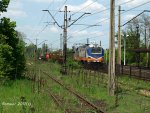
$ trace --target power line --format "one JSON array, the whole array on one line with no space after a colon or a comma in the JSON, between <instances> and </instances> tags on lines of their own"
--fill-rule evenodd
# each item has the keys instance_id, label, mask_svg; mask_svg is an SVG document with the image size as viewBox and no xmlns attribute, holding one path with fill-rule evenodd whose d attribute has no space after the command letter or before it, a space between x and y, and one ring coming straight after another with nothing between
<instances>
[{"instance_id":1,"label":"power line","mask_svg":"<svg viewBox=\"0 0 150 113\"><path fill-rule=\"evenodd\" d=\"M127 4L135 0L129 0L129 1L121 3L115 6L116 7ZM106 8L108 9L105 9L101 11L96 12L90 15L93 15L101 13L110 9L111 8Z\"/></svg>"},{"instance_id":2,"label":"power line","mask_svg":"<svg viewBox=\"0 0 150 113\"><path fill-rule=\"evenodd\" d=\"M120 14L122 14L125 13L137 8L149 3L150 3L150 1L149 1L147 2L146 2L142 4L137 6L130 9L126 10Z\"/></svg>"},{"instance_id":3,"label":"power line","mask_svg":"<svg viewBox=\"0 0 150 113\"><path fill-rule=\"evenodd\" d=\"M133 18L122 25L120 26L122 27L136 18L145 12L150 12L150 10L145 10L143 11L134 17Z\"/></svg>"},{"instance_id":4,"label":"power line","mask_svg":"<svg viewBox=\"0 0 150 113\"><path fill-rule=\"evenodd\" d=\"M106 8L106 9L93 13L90 14L92 15L88 15L82 18L82 19L87 17L101 13L106 11L110 9L111 8ZM124 5L129 3L135 0L130 0L126 2L124 2L115 6L116 7L118 7L120 5Z\"/></svg>"},{"instance_id":5,"label":"power line","mask_svg":"<svg viewBox=\"0 0 150 113\"><path fill-rule=\"evenodd\" d=\"M94 3L98 1L99 0L95 0L95 1L84 7L71 15L72 16L76 14L82 10L88 7Z\"/></svg>"},{"instance_id":6,"label":"power line","mask_svg":"<svg viewBox=\"0 0 150 113\"><path fill-rule=\"evenodd\" d=\"M72 23L67 27L69 27L79 20L80 19L86 14L91 14L89 13L85 13L83 14Z\"/></svg>"},{"instance_id":7,"label":"power line","mask_svg":"<svg viewBox=\"0 0 150 113\"><path fill-rule=\"evenodd\" d=\"M43 11L47 11L50 15L54 21L54 23L56 23L58 27L61 27L55 19L53 15L51 14L49 10L41 10Z\"/></svg>"},{"instance_id":8,"label":"power line","mask_svg":"<svg viewBox=\"0 0 150 113\"><path fill-rule=\"evenodd\" d=\"M57 11L54 15L54 16L51 14L49 10L42 10L44 11L48 11L48 12L54 21L54 23L56 23L58 27L60 27L61 29L61 27L56 20L55 17L60 10L61 10L62 6L64 6L68 0L65 0L58 10L59 11L55 10L56 11ZM53 1L54 1L55 0L53 0Z\"/></svg>"},{"instance_id":9,"label":"power line","mask_svg":"<svg viewBox=\"0 0 150 113\"><path fill-rule=\"evenodd\" d=\"M36 38L37 37L48 27L48 23L41 31L36 34Z\"/></svg>"},{"instance_id":10,"label":"power line","mask_svg":"<svg viewBox=\"0 0 150 113\"><path fill-rule=\"evenodd\" d=\"M134 7L125 11L120 14L122 14L137 8L142 6L150 2L149 0L148 2L146 2L137 6ZM89 28L93 27L95 26L90 26L86 27L77 32L75 33L77 33ZM96 23L97 24L93 24L96 25L105 21L109 20L111 18L106 18L106 19ZM117 16L118 16L118 14L114 15ZM132 0L132 1L133 1L134 0Z\"/></svg>"},{"instance_id":11,"label":"power line","mask_svg":"<svg viewBox=\"0 0 150 113\"><path fill-rule=\"evenodd\" d=\"M102 10L91 14L83 17L81 20L87 17L95 15L106 11L110 9L111 8L107 8L107 9ZM129 1L121 3L121 4L114 6L117 7L120 5L128 4L129 3L135 0L129 0ZM101 21L101 22L111 19L109 18L107 19ZM94 25L92 26L88 26L91 27L96 26Z\"/></svg>"},{"instance_id":12,"label":"power line","mask_svg":"<svg viewBox=\"0 0 150 113\"><path fill-rule=\"evenodd\" d=\"M32 36L33 38L34 34L37 36L44 31L47 26L47 24L42 30L36 33L32 33L31 37ZM45 16L45 13L43 13L43 14L37 25L39 25L42 21ZM55 0L51 1L47 8L47 9L55 2L53 1Z\"/></svg>"},{"instance_id":13,"label":"power line","mask_svg":"<svg viewBox=\"0 0 150 113\"><path fill-rule=\"evenodd\" d=\"M54 2L54 0L53 0L51 1L50 2L50 3L47 8L48 10Z\"/></svg>"},{"instance_id":14,"label":"power line","mask_svg":"<svg viewBox=\"0 0 150 113\"><path fill-rule=\"evenodd\" d=\"M40 24L45 16L45 13L44 13L38 23L37 26L40 25ZM36 34L38 33L32 32L31 37L32 37Z\"/></svg>"},{"instance_id":15,"label":"power line","mask_svg":"<svg viewBox=\"0 0 150 113\"><path fill-rule=\"evenodd\" d=\"M63 4L62 4L58 10L59 11L55 13L54 16L55 17L58 12L62 10L60 9L66 4L67 0L65 0Z\"/></svg>"},{"instance_id":16,"label":"power line","mask_svg":"<svg viewBox=\"0 0 150 113\"><path fill-rule=\"evenodd\" d=\"M142 6L150 2L149 0L148 2L146 2L137 6L125 11L126 12L122 12L125 13L132 10ZM84 28L79 31L73 33L73 34L76 33L80 32L91 27L92 27L94 26L89 26L85 28ZM104 20L95 24L95 25L99 23L101 23L105 21L111 19L109 18L108 18ZM119 16L117 15L119 14L115 15L115 16Z\"/></svg>"}]
</instances>

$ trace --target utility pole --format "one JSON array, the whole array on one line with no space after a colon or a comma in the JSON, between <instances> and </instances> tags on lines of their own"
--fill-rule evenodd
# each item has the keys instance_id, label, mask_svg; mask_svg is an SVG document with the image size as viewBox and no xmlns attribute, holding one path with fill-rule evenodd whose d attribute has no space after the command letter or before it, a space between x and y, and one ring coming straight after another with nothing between
<instances>
[{"instance_id":1,"label":"utility pole","mask_svg":"<svg viewBox=\"0 0 150 113\"><path fill-rule=\"evenodd\" d=\"M62 34L60 34L60 50L62 50L63 46L62 45L63 41Z\"/></svg>"},{"instance_id":2,"label":"utility pole","mask_svg":"<svg viewBox=\"0 0 150 113\"><path fill-rule=\"evenodd\" d=\"M121 63L121 34L120 25L121 21L120 23L121 17L121 6L119 6L118 10L119 14L118 19L118 64L120 67Z\"/></svg>"},{"instance_id":3,"label":"utility pole","mask_svg":"<svg viewBox=\"0 0 150 113\"><path fill-rule=\"evenodd\" d=\"M108 52L108 49L104 50L106 51L106 63L108 66L108 54L107 56Z\"/></svg>"},{"instance_id":4,"label":"utility pole","mask_svg":"<svg viewBox=\"0 0 150 113\"><path fill-rule=\"evenodd\" d=\"M115 23L115 17L114 19L115 15L114 13L115 7L115 0L111 0L110 3L110 30L109 45L109 63L108 78L108 94L112 96L114 96L115 92L115 39L114 41L115 37L115 33L114 35L115 29L115 25L114 27Z\"/></svg>"},{"instance_id":5,"label":"utility pole","mask_svg":"<svg viewBox=\"0 0 150 113\"><path fill-rule=\"evenodd\" d=\"M63 68L65 75L67 73L67 69L66 64L67 60L66 62L67 58L66 60L67 56L67 26L68 28L67 23L67 6L65 6L64 13L64 23L63 36L63 43L64 41L63 50L64 62L63 67L64 65L64 70Z\"/></svg>"},{"instance_id":6,"label":"utility pole","mask_svg":"<svg viewBox=\"0 0 150 113\"><path fill-rule=\"evenodd\" d=\"M87 38L87 44L89 44L89 38Z\"/></svg>"},{"instance_id":7,"label":"utility pole","mask_svg":"<svg viewBox=\"0 0 150 113\"><path fill-rule=\"evenodd\" d=\"M67 69L66 65L67 59L67 28L73 26L71 25L75 25L73 24L78 21L80 19L85 15L88 14L92 14L90 13L85 13L83 14L75 20L69 25L68 26L67 12L71 12L69 11L67 11L67 6L65 6L64 13L64 26L63 27L58 24L58 23L55 19L53 15L51 14L49 10L41 10L43 11L47 11L50 15L58 27L62 28L63 30L63 55L64 59L63 66L61 72L63 72L63 74L67 74Z\"/></svg>"},{"instance_id":8,"label":"utility pole","mask_svg":"<svg viewBox=\"0 0 150 113\"><path fill-rule=\"evenodd\" d=\"M136 27L137 31L137 37L138 43L137 47L139 50L140 46L140 37L139 30L139 26L138 23ZM138 52L137 54L137 58L138 68L140 65L140 52Z\"/></svg>"},{"instance_id":9,"label":"utility pole","mask_svg":"<svg viewBox=\"0 0 150 113\"><path fill-rule=\"evenodd\" d=\"M148 51L147 53L147 67L149 67L150 65L150 57L149 59L150 55ZM148 40L147 49L149 49L150 43L150 27L149 30L149 35Z\"/></svg>"},{"instance_id":10,"label":"utility pole","mask_svg":"<svg viewBox=\"0 0 150 113\"><path fill-rule=\"evenodd\" d=\"M124 65L126 65L126 33L124 36Z\"/></svg>"},{"instance_id":11,"label":"utility pole","mask_svg":"<svg viewBox=\"0 0 150 113\"><path fill-rule=\"evenodd\" d=\"M147 61L147 67L150 67L150 53L148 51L147 56L148 60ZM148 43L148 50L150 47L150 40Z\"/></svg>"},{"instance_id":12,"label":"utility pole","mask_svg":"<svg viewBox=\"0 0 150 113\"><path fill-rule=\"evenodd\" d=\"M35 52L35 62L37 59L37 41L38 39L36 37L36 43L35 47L36 45Z\"/></svg>"},{"instance_id":13,"label":"utility pole","mask_svg":"<svg viewBox=\"0 0 150 113\"><path fill-rule=\"evenodd\" d=\"M147 42L146 31L146 25L145 27L145 48L147 48Z\"/></svg>"},{"instance_id":14,"label":"utility pole","mask_svg":"<svg viewBox=\"0 0 150 113\"><path fill-rule=\"evenodd\" d=\"M35 71L33 77L34 75L34 81L33 88L33 92L35 92L36 83L35 80L36 82L37 70L37 65L36 67L37 63L37 39L38 41L37 37L36 39L35 52L35 65L34 63L35 67Z\"/></svg>"},{"instance_id":15,"label":"utility pole","mask_svg":"<svg viewBox=\"0 0 150 113\"><path fill-rule=\"evenodd\" d=\"M138 43L137 48L141 47L140 46L140 39L139 30L139 26L138 23L136 27L137 33L137 37Z\"/></svg>"}]
</instances>

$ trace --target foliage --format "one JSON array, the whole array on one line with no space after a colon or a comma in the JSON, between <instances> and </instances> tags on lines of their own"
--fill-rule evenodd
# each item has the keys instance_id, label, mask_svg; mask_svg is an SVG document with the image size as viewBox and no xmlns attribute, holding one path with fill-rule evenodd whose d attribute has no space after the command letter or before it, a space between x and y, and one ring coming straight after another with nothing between
<instances>
[{"instance_id":1,"label":"foliage","mask_svg":"<svg viewBox=\"0 0 150 113\"><path fill-rule=\"evenodd\" d=\"M3 92L1 93L0 94L0 113L61 113L61 112L50 97L46 94L44 92L39 94L33 92L33 88L30 86L33 86L33 82L29 80L25 79L20 79L22 80L11 81L13 80L8 80L4 85L0 85L0 92ZM24 102L21 101L21 97L24 97L26 101ZM6 105L4 104L13 104L11 105ZM35 111L35 112L33 111L34 109Z\"/></svg>"},{"instance_id":2,"label":"foliage","mask_svg":"<svg viewBox=\"0 0 150 113\"><path fill-rule=\"evenodd\" d=\"M13 68L14 70L13 66L13 62L14 58L12 56L12 47L7 44L0 44L0 77L7 76L9 76L12 72Z\"/></svg>"},{"instance_id":3,"label":"foliage","mask_svg":"<svg viewBox=\"0 0 150 113\"><path fill-rule=\"evenodd\" d=\"M119 92L118 97L118 105L120 106L115 107L115 96L108 96L107 91L107 83L108 79L107 75L101 73L85 70L77 69L73 70L71 69L68 74L68 76L63 76L59 73L60 69L60 67L57 63L43 62L45 63L40 62L38 64L37 62L37 67L42 70L50 70L46 72L48 73L52 76L57 77L57 79L61 79L63 82L65 84L71 88L76 91L90 101L95 104L99 101L101 103L97 105L99 106L100 104L100 109L104 109L104 112L106 109L106 112L111 113L128 113L149 113L150 103L150 98L148 97L143 96L138 93L139 89L149 89L149 83L141 80L137 80L135 79L122 76L119 76L118 81ZM56 88L51 87L56 84L55 83L48 79L47 84L48 85L50 86L51 90L52 91L54 91L65 98L65 94L60 92L60 87L54 87ZM47 77L43 75L42 77L45 77L47 80ZM39 72L37 68L37 73Z\"/></svg>"},{"instance_id":4,"label":"foliage","mask_svg":"<svg viewBox=\"0 0 150 113\"><path fill-rule=\"evenodd\" d=\"M73 60L73 53L72 49L68 49L67 52L67 66L70 66L74 68L79 68L80 66L78 62Z\"/></svg>"},{"instance_id":5,"label":"foliage","mask_svg":"<svg viewBox=\"0 0 150 113\"><path fill-rule=\"evenodd\" d=\"M15 55L16 61L16 74L18 78L19 78L25 69L26 60L25 57L24 53L25 49L25 44L23 40L23 35L19 32L17 32L17 37L15 37L19 39L18 43L16 43L16 57Z\"/></svg>"},{"instance_id":6,"label":"foliage","mask_svg":"<svg viewBox=\"0 0 150 113\"><path fill-rule=\"evenodd\" d=\"M67 65L68 67L72 67L76 69L80 67L80 64L76 61L74 61L74 60L70 58L71 59L67 59Z\"/></svg>"},{"instance_id":7,"label":"foliage","mask_svg":"<svg viewBox=\"0 0 150 113\"><path fill-rule=\"evenodd\" d=\"M0 12L6 12L6 8L7 8L10 1L11 0L1 0L0 3Z\"/></svg>"},{"instance_id":8,"label":"foliage","mask_svg":"<svg viewBox=\"0 0 150 113\"><path fill-rule=\"evenodd\" d=\"M28 58L33 58L34 57L34 53L36 48L34 44L30 44L29 46L26 46L25 51L27 59ZM39 49L38 51L40 51Z\"/></svg>"},{"instance_id":9,"label":"foliage","mask_svg":"<svg viewBox=\"0 0 150 113\"><path fill-rule=\"evenodd\" d=\"M1 67L5 67L4 66L8 67L8 69L9 70L4 69L3 68L3 72L4 74L4 70L5 70L5 74L2 75L6 75L9 76L9 77L14 79L15 78L20 78L23 71L24 71L25 65L24 48L24 43L22 39L24 37L21 37L21 33L20 33L16 31L15 32L16 23L11 21L9 18L5 18L5 17L0 20L0 33L1 35L0 40L2 41L1 44L2 44L0 50L1 48L2 56L1 54L1 59L3 59L2 62L6 62L7 60L7 63L5 63L1 64ZM11 73L10 71L11 69ZM7 55L9 56L6 56Z\"/></svg>"},{"instance_id":10,"label":"foliage","mask_svg":"<svg viewBox=\"0 0 150 113\"><path fill-rule=\"evenodd\" d=\"M147 28L149 28L150 24L150 20L149 15L146 15L144 14L140 16L141 17L136 18L129 23L128 24L123 31L122 41L121 41L123 46L122 51L122 60L123 58L124 40L126 43L126 63L129 64L135 64L137 60L137 55L136 53L131 51L131 50L135 49L144 48L146 47L145 44L145 36L146 38L147 49L148 48L149 32ZM142 54L141 52L141 64L146 64L142 66L147 66L148 62L149 63L147 59L150 59L150 58L147 57L147 54ZM147 32L146 33L145 35L145 28ZM137 28L138 27L140 28ZM117 37L117 34L116 35Z\"/></svg>"}]
</instances>

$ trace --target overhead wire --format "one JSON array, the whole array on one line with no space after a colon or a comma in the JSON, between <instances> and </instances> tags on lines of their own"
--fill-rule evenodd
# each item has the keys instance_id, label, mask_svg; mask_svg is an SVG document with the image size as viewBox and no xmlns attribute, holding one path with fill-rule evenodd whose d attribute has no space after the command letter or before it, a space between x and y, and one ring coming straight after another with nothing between
<instances>
[{"instance_id":1,"label":"overhead wire","mask_svg":"<svg viewBox=\"0 0 150 113\"><path fill-rule=\"evenodd\" d=\"M103 33L102 35L91 37L86 38L75 41L74 42L70 41L69 40L69 45L73 44L71 43L76 43L80 42L81 44L81 41L86 41L86 39L93 39L98 38L100 36L105 36ZM92 42L91 40L90 42ZM95 41L96 40L94 40L94 41Z\"/></svg>"},{"instance_id":2,"label":"overhead wire","mask_svg":"<svg viewBox=\"0 0 150 113\"><path fill-rule=\"evenodd\" d=\"M148 2L146 2L137 6L134 7L127 10L120 14L122 14L132 10L142 6L150 2L149 0ZM75 32L73 33L77 33L89 28L93 27L94 26L90 26L86 27L78 31L79 32ZM106 19L96 23L97 24L93 24L96 25L110 19L111 18L106 18ZM114 15L117 16L118 16L118 14Z\"/></svg>"},{"instance_id":3,"label":"overhead wire","mask_svg":"<svg viewBox=\"0 0 150 113\"><path fill-rule=\"evenodd\" d=\"M36 34L36 38L37 37L47 28L49 24L45 25L43 29ZM47 8L47 9L51 7L49 6L53 6L51 5L54 4L54 0L53 0ZM39 23L41 23L42 19L43 21L43 15L42 18L41 18ZM64 0L66 1L62 4L64 5L67 1L68 0ZM60 6L59 11L61 8ZM57 14L56 12L55 15ZM45 14L45 13L44 12L44 14Z\"/></svg>"},{"instance_id":4,"label":"overhead wire","mask_svg":"<svg viewBox=\"0 0 150 113\"><path fill-rule=\"evenodd\" d=\"M47 25L49 24L45 25L45 27L39 32L38 33L36 36L37 37L49 26Z\"/></svg>"},{"instance_id":5,"label":"overhead wire","mask_svg":"<svg viewBox=\"0 0 150 113\"><path fill-rule=\"evenodd\" d=\"M80 21L85 18L90 16L104 12L110 9L111 8L108 8L94 13L92 13L89 15L87 15L83 17L82 18ZM115 6L116 7L118 7L120 5L124 5L129 3L135 0L129 0L129 1L121 3ZM102 22L107 20L109 19L105 19L101 21L99 22ZM97 25L92 25L94 26L90 26L88 27L93 27ZM79 22L78 21L78 23L79 23Z\"/></svg>"},{"instance_id":6,"label":"overhead wire","mask_svg":"<svg viewBox=\"0 0 150 113\"><path fill-rule=\"evenodd\" d=\"M46 27L47 27L47 25L46 26L44 26L44 28L43 28L41 31L38 31L37 33L32 33L31 37L33 37L35 35L35 36L39 36L39 34L43 32L43 29L45 30ZM45 15L45 13L44 12L42 16L37 25L37 26L40 25L41 22L41 23ZM54 0L52 2L50 2L50 4L48 5L47 9L50 8L54 2ZM42 32L41 31L42 31Z\"/></svg>"},{"instance_id":7,"label":"overhead wire","mask_svg":"<svg viewBox=\"0 0 150 113\"><path fill-rule=\"evenodd\" d=\"M54 5L54 0L52 0L48 6L47 9L49 9L50 8L53 3Z\"/></svg>"},{"instance_id":8,"label":"overhead wire","mask_svg":"<svg viewBox=\"0 0 150 113\"><path fill-rule=\"evenodd\" d=\"M99 0L96 0L94 1L88 5L79 10L71 15L72 16L76 14L82 10L85 9L91 5L98 1Z\"/></svg>"},{"instance_id":9,"label":"overhead wire","mask_svg":"<svg viewBox=\"0 0 150 113\"><path fill-rule=\"evenodd\" d=\"M93 13L92 13L89 15L84 16L82 19L90 16L104 12L110 9L111 8L106 8L106 9ZM120 6L118 5L123 5L131 2L135 0L129 0L129 1L121 3L115 6L116 7Z\"/></svg>"},{"instance_id":10,"label":"overhead wire","mask_svg":"<svg viewBox=\"0 0 150 113\"><path fill-rule=\"evenodd\" d=\"M125 13L134 9L142 6L150 2L149 0L148 2L141 4L128 10L123 13ZM78 31L79 32L75 32L72 34L80 32L91 27L93 26L91 26L89 27L87 27ZM102 21L101 22L111 19L109 18L106 19ZM115 16L119 16L117 15L119 14L115 15ZM117 26L116 24L115 26ZM100 22L99 21L99 23L100 23Z\"/></svg>"},{"instance_id":11,"label":"overhead wire","mask_svg":"<svg viewBox=\"0 0 150 113\"><path fill-rule=\"evenodd\" d=\"M37 25L37 26L40 25L40 24L44 18L45 17L45 13L44 12ZM33 33L29 36L32 37L38 33L34 33L37 31L33 31L35 32L31 32ZM34 27L35 27L35 26L34 25Z\"/></svg>"},{"instance_id":12,"label":"overhead wire","mask_svg":"<svg viewBox=\"0 0 150 113\"><path fill-rule=\"evenodd\" d=\"M36 34L36 38L37 37L47 28L49 24L47 23L43 29ZM59 9L60 12L61 7L68 1L66 0L65 0ZM51 16L53 17L53 19L55 15L56 17L57 12L58 13L57 11L54 15L54 16L52 14ZM51 6L50 4L48 8ZM53 1L54 1L55 0L53 0ZM55 19L55 21L56 21L56 20ZM58 42L58 41L57 40L57 42ZM54 42L53 41L53 43L54 43Z\"/></svg>"},{"instance_id":13,"label":"overhead wire","mask_svg":"<svg viewBox=\"0 0 150 113\"><path fill-rule=\"evenodd\" d=\"M147 2L132 8L122 13L124 13L130 11L136 8L144 5L150 2L150 1ZM95 24L95 25L99 23L101 23L105 21L111 19L109 18L106 19ZM85 28L80 30L81 31L77 31L80 32L93 26L89 26ZM68 0L65 0L65 4L66 2ZM132 1L134 0L130 0L130 2ZM97 12L97 13L101 13L99 12L101 11ZM115 16L119 16L117 15L119 14L115 15ZM116 8L118 6L117 4ZM55 16L57 14L56 12ZM42 29L41 33L43 31ZM59 10L61 9L60 7ZM109 9L108 7L107 10ZM129 2L129 1L128 0L128 2ZM126 3L127 3L127 2L126 1ZM122 4L123 4L123 3L122 2ZM121 4L120 3L120 5L121 5ZM105 8L105 10L106 10L106 9ZM95 13L94 12L94 14L95 14ZM91 13L91 15L92 15L92 14ZM46 25L46 27L47 27L47 26ZM45 29L45 28L44 27L44 29Z\"/></svg>"},{"instance_id":14,"label":"overhead wire","mask_svg":"<svg viewBox=\"0 0 150 113\"><path fill-rule=\"evenodd\" d=\"M125 13L137 8L149 3L150 3L150 0L149 1L137 6L130 9L126 10L120 14L122 14Z\"/></svg>"}]
</instances>

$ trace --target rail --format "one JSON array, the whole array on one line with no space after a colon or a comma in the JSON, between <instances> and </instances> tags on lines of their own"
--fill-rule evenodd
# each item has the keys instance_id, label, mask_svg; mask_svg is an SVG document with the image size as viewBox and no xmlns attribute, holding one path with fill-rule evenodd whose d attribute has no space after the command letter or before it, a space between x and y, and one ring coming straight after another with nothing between
<instances>
[{"instance_id":1,"label":"rail","mask_svg":"<svg viewBox=\"0 0 150 113\"><path fill-rule=\"evenodd\" d=\"M51 79L60 85L65 89L67 90L74 95L81 101L83 102L97 111L97 113L105 113L98 108L100 107L98 107L83 97L81 96L70 88L69 88L63 84L60 80L58 80L55 78L51 76L47 73L42 71L45 75L46 75Z\"/></svg>"}]
</instances>

